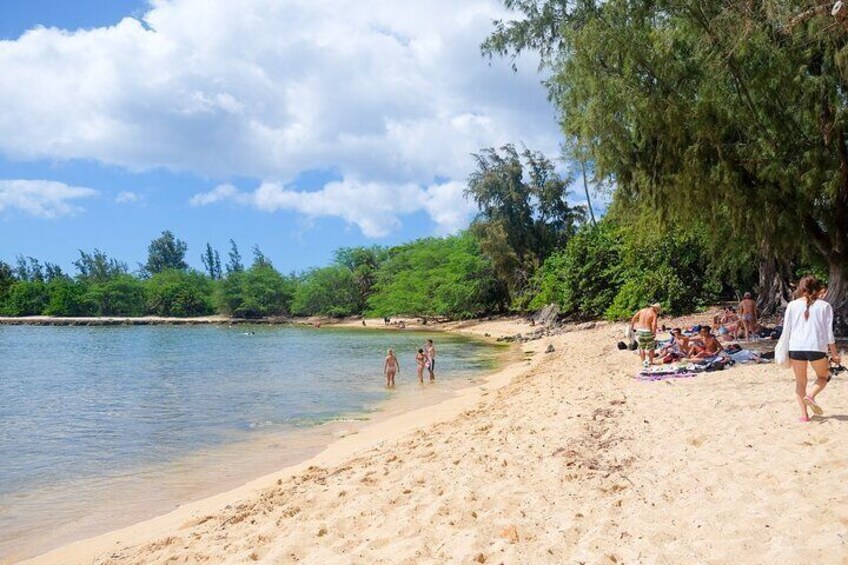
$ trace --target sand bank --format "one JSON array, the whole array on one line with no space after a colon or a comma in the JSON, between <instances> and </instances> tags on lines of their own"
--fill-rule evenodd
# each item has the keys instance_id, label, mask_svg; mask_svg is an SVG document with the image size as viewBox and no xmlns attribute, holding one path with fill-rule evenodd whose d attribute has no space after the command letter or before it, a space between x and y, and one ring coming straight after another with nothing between
<instances>
[{"instance_id":1,"label":"sand bank","mask_svg":"<svg viewBox=\"0 0 848 565\"><path fill-rule=\"evenodd\" d=\"M521 344L527 359L439 405L405 413L343 438L310 461L129 528L69 545L30 561L34 563L250 563L254 562L483 563L673 563L706 562L783 563L787 562L848 563L848 468L845 433L848 417L845 377L837 377L820 399L826 413L809 424L798 423L791 374L772 365L746 366L682 380L645 383L631 379L639 364L632 353L615 350L621 327L603 326ZM453 325L454 330L508 336L528 329L522 321Z\"/></svg>"}]
</instances>

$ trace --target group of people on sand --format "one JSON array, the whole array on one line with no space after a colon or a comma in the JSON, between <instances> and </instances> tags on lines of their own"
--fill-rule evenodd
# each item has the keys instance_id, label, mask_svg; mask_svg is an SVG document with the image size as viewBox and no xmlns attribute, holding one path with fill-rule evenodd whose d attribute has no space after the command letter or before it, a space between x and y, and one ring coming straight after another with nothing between
<instances>
[{"instance_id":1,"label":"group of people on sand","mask_svg":"<svg viewBox=\"0 0 848 565\"><path fill-rule=\"evenodd\" d=\"M418 349L415 357L417 368L417 374L419 383L424 383L424 370L428 372L430 382L435 382L436 349L432 339L428 339L423 347ZM386 378L386 386L390 388L395 387L395 378L400 369L399 361L392 348L389 348L384 362L384 374Z\"/></svg>"},{"instance_id":2,"label":"group of people on sand","mask_svg":"<svg viewBox=\"0 0 848 565\"><path fill-rule=\"evenodd\" d=\"M784 352L787 362L784 366L792 367L795 378L795 396L801 411L800 422L810 422L809 411L819 416L824 412L815 399L829 383L832 368L843 370L833 331L833 309L826 300L827 286L813 276L806 276L799 281L793 299L786 307L775 358L781 362L780 351ZM639 310L630 321L630 330L634 335L644 368L653 364L656 353L656 339L658 318L662 311L661 305L656 303ZM745 293L739 305L739 317L731 307L713 321L731 335L750 339L759 328L759 318L756 303L750 293ZM724 348L709 326L702 326L698 335L694 337L685 336L679 328L672 329L672 346L687 358L704 359L720 354ZM808 392L808 365L812 367L816 377L812 390Z\"/></svg>"}]
</instances>

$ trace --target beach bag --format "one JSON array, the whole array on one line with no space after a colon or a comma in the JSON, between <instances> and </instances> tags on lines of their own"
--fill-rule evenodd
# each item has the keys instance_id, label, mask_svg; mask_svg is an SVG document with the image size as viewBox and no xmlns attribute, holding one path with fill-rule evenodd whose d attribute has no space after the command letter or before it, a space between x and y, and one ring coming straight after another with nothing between
<instances>
[{"instance_id":1,"label":"beach bag","mask_svg":"<svg viewBox=\"0 0 848 565\"><path fill-rule=\"evenodd\" d=\"M789 358L789 339L787 334L783 332L775 348L774 355L775 363L782 368L789 368L791 365Z\"/></svg>"}]
</instances>

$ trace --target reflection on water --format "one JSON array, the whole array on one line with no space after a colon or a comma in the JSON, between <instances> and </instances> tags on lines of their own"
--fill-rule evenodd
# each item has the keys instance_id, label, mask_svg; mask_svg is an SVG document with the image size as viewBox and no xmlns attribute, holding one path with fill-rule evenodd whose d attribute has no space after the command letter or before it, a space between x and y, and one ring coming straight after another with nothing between
<instances>
[{"instance_id":1,"label":"reflection on water","mask_svg":"<svg viewBox=\"0 0 848 565\"><path fill-rule=\"evenodd\" d=\"M178 503L207 496L314 454L343 429L353 429L389 396L398 400L391 405L437 401L494 365L498 351L490 346L451 335L404 332L276 327L6 327L0 326L0 489L0 558L37 553L72 539L124 525L168 510ZM419 387L415 374L414 352L428 336L436 340L439 353L439 385ZM398 351L401 367L396 391L383 388L382 362L388 346Z\"/></svg>"}]
</instances>

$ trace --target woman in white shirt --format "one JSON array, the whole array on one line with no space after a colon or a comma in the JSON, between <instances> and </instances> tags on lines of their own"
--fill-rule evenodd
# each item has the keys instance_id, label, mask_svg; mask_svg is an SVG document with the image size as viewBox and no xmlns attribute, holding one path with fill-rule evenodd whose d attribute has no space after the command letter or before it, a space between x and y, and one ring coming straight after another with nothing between
<instances>
[{"instance_id":1,"label":"woman in white shirt","mask_svg":"<svg viewBox=\"0 0 848 565\"><path fill-rule=\"evenodd\" d=\"M831 305L823 299L826 289L820 281L811 276L806 276L799 282L797 294L799 297L788 304L784 317L783 339L788 339L789 359L796 379L796 397L802 411L801 422L809 422L808 407L815 415L821 415L823 411L815 401L816 396L824 389L827 383L829 364L827 357L828 350L834 362L840 363L841 359L836 348L833 330L833 313ZM807 394L807 363L812 366L817 378L815 385L811 393Z\"/></svg>"}]
</instances>

